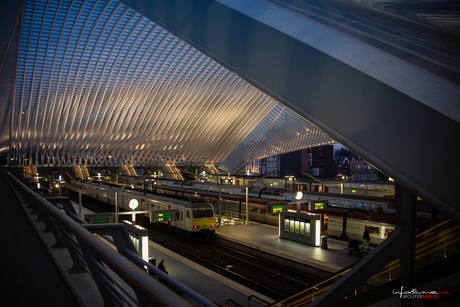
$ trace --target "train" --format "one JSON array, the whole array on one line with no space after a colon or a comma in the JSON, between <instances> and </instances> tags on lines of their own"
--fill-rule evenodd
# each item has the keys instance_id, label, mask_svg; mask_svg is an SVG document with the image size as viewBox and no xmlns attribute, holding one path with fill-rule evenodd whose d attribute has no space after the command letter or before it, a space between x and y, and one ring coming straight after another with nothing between
<instances>
[{"instance_id":1,"label":"train","mask_svg":"<svg viewBox=\"0 0 460 307\"><path fill-rule=\"evenodd\" d=\"M321 214L322 234L330 237L345 240L352 239L360 239L366 227L370 230L371 239L373 244L378 244L390 235L394 228L396 220L395 211L395 201L393 197L384 197L316 192L312 191L301 191L278 188L258 186L248 187L249 220L262 223L279 226L279 212L306 212ZM223 223L230 223L234 220L245 220L246 210L246 187L231 185L220 185L221 200L219 204L218 195L219 188L216 184L194 181L182 181L153 178L148 178L141 181L127 181L123 183L131 189L141 190L136 193L145 193L154 192L171 197L183 197L187 199L203 199L213 205L215 218L221 213ZM420 220L419 227L426 226L431 223L431 207L419 202L418 209L418 216ZM110 184L100 183L87 183L93 186ZM101 198L101 192L97 197Z\"/></svg>"},{"instance_id":2,"label":"train","mask_svg":"<svg viewBox=\"0 0 460 307\"><path fill-rule=\"evenodd\" d=\"M394 197L395 191L394 182L391 181L381 182L376 181L362 182L347 181L342 183L340 181L334 182L325 182L321 183L316 181L311 182L310 179L301 178L297 179L292 176L288 176L285 178L277 178L267 177L258 181L259 177L251 176L218 176L214 175L212 179L215 183L234 185L244 185L255 184L255 186L267 186L275 188L286 188L294 190L332 193L337 193L355 195L359 195L383 197L385 196ZM138 179L140 177L124 175L118 175L118 184L127 184ZM115 181L114 175L110 175L105 178L107 180ZM172 179L156 178L154 180L171 181L176 181Z\"/></svg>"},{"instance_id":3,"label":"train","mask_svg":"<svg viewBox=\"0 0 460 307\"><path fill-rule=\"evenodd\" d=\"M110 205L115 203L115 191L117 196L117 206L128 211L135 210L144 210L154 212L156 217L155 222L194 240L198 240L213 239L216 227L216 219L213 206L208 202L201 198L197 198L193 199L186 197L171 195L157 193L153 191L142 191L129 186L121 188L119 186L97 181L89 181L76 179L72 179L70 184L66 186L69 191L78 192L85 189L84 195L106 204Z\"/></svg>"},{"instance_id":4,"label":"train","mask_svg":"<svg viewBox=\"0 0 460 307\"><path fill-rule=\"evenodd\" d=\"M325 193L310 191L301 191L270 187L254 186L248 188L249 220L279 226L279 212L297 212L321 214L322 234L334 238L343 240L356 239L361 239L365 228L369 230L372 243L379 244L390 235L396 225L396 218L395 201L394 197L383 197L330 193ZM191 197L203 197L210 200L216 209L218 205L218 188L215 184L193 181L179 181L160 179L144 183L144 188L155 189L163 193ZM221 190L222 206L228 212L239 214L244 213L246 189L240 186L228 185L222 185ZM432 212L433 208L419 199L417 206L418 228L426 227L433 222Z\"/></svg>"},{"instance_id":5,"label":"train","mask_svg":"<svg viewBox=\"0 0 460 307\"><path fill-rule=\"evenodd\" d=\"M266 203L274 203L278 202L287 204L296 202L305 203L322 203L334 207L348 209L354 209L369 212L378 212L395 213L394 207L390 204L395 202L392 197L381 197L358 195L354 195L293 190L288 189L263 186L250 186L248 189L248 195L252 201L256 204L261 202ZM219 187L215 184L207 182L189 181L180 181L165 179L150 179L143 181L144 188L149 189L155 189L164 193L187 196L198 196L213 199L217 198ZM246 188L236 185L220 185L221 195L223 199L231 199L245 200Z\"/></svg>"}]
</instances>

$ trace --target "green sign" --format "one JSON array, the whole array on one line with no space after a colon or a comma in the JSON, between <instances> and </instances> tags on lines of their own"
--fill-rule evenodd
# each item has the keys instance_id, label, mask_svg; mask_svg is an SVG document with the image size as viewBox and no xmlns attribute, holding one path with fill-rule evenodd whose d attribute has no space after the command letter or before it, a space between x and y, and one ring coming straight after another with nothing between
<instances>
[{"instance_id":1,"label":"green sign","mask_svg":"<svg viewBox=\"0 0 460 307\"><path fill-rule=\"evenodd\" d=\"M282 211L282 206L275 206L273 207L273 211L274 213L278 212L282 212L283 210Z\"/></svg>"},{"instance_id":2,"label":"green sign","mask_svg":"<svg viewBox=\"0 0 460 307\"><path fill-rule=\"evenodd\" d=\"M315 203L315 210L322 209L324 209L324 204L322 203Z\"/></svg>"},{"instance_id":3,"label":"green sign","mask_svg":"<svg viewBox=\"0 0 460 307\"><path fill-rule=\"evenodd\" d=\"M93 224L107 224L108 222L108 217L102 217L98 218L93 218Z\"/></svg>"},{"instance_id":4,"label":"green sign","mask_svg":"<svg viewBox=\"0 0 460 307\"><path fill-rule=\"evenodd\" d=\"M170 213L165 213L163 214L159 213L158 216L158 221L168 221L172 220L172 214Z\"/></svg>"}]
</instances>

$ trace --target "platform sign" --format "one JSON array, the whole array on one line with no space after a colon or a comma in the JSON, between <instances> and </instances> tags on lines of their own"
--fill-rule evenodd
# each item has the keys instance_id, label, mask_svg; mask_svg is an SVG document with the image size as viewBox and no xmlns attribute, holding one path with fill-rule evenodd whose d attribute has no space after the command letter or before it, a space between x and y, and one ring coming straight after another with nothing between
<instances>
[{"instance_id":1,"label":"platform sign","mask_svg":"<svg viewBox=\"0 0 460 307\"><path fill-rule=\"evenodd\" d=\"M280 206L274 206L273 209L273 213L282 212L283 211L282 208L284 207Z\"/></svg>"},{"instance_id":2,"label":"platform sign","mask_svg":"<svg viewBox=\"0 0 460 307\"><path fill-rule=\"evenodd\" d=\"M324 203L316 203L314 204L315 208L314 206L315 210L325 209L324 208Z\"/></svg>"},{"instance_id":3,"label":"platform sign","mask_svg":"<svg viewBox=\"0 0 460 307\"><path fill-rule=\"evenodd\" d=\"M172 214L170 213L159 213L158 216L158 221L171 221L172 219Z\"/></svg>"}]
</instances>

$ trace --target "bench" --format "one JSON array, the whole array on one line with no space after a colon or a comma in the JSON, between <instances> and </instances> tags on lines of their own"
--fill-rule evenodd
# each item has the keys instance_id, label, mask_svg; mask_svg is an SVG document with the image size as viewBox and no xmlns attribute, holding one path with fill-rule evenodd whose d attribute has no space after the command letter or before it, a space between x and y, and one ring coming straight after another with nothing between
<instances>
[{"instance_id":1,"label":"bench","mask_svg":"<svg viewBox=\"0 0 460 307\"><path fill-rule=\"evenodd\" d=\"M366 255L370 252L369 251L365 251L360 249L348 248L344 248L344 249L349 251L349 255L356 255L360 257L364 256L363 255L363 254Z\"/></svg>"}]
</instances>

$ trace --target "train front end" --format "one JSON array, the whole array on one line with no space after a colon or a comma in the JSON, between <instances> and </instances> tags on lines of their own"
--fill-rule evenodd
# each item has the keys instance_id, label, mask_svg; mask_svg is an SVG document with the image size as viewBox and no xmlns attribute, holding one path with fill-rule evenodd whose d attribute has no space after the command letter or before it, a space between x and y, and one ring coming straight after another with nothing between
<instances>
[{"instance_id":1,"label":"train front end","mask_svg":"<svg viewBox=\"0 0 460 307\"><path fill-rule=\"evenodd\" d=\"M216 219L212 205L206 202L202 201L196 202L192 201L190 211L191 223L190 230L191 238L200 240L203 239L211 239L214 237L216 226Z\"/></svg>"}]
</instances>

